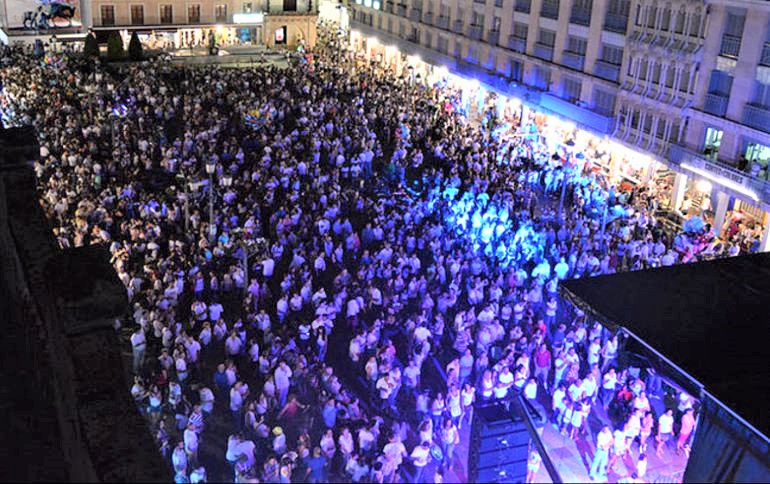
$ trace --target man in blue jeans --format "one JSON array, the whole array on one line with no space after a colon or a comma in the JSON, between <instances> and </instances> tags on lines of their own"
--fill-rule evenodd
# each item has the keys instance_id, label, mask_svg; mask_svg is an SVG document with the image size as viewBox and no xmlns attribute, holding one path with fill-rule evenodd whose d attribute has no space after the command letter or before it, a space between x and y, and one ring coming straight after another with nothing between
<instances>
[{"instance_id":1,"label":"man in blue jeans","mask_svg":"<svg viewBox=\"0 0 770 484\"><path fill-rule=\"evenodd\" d=\"M601 431L597 436L597 442L596 451L590 468L589 475L590 479L593 480L598 477L602 477L606 476L609 452L613 442L613 436L609 426L604 426Z\"/></svg>"}]
</instances>

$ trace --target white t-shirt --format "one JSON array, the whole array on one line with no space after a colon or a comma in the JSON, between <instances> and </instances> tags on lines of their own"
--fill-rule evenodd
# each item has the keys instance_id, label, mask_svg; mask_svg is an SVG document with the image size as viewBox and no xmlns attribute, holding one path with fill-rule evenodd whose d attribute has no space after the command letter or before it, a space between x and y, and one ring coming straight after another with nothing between
<instances>
[{"instance_id":1,"label":"white t-shirt","mask_svg":"<svg viewBox=\"0 0 770 484\"><path fill-rule=\"evenodd\" d=\"M672 433L674 420L673 417L669 415L665 413L659 417L659 433L664 434Z\"/></svg>"},{"instance_id":2,"label":"white t-shirt","mask_svg":"<svg viewBox=\"0 0 770 484\"><path fill-rule=\"evenodd\" d=\"M419 467L423 467L428 464L428 459L430 456L430 449L426 448L421 445L417 445L413 450L411 454L413 461L414 466Z\"/></svg>"}]
</instances>

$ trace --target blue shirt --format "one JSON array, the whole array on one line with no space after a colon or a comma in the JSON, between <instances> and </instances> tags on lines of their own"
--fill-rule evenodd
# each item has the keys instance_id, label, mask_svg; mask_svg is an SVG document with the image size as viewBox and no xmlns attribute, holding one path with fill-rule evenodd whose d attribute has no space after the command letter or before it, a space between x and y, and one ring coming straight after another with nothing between
<instances>
[{"instance_id":1,"label":"blue shirt","mask_svg":"<svg viewBox=\"0 0 770 484\"><path fill-rule=\"evenodd\" d=\"M326 459L321 456L317 457L309 457L304 460L307 466L311 471L310 477L317 481L324 481L326 478Z\"/></svg>"},{"instance_id":2,"label":"blue shirt","mask_svg":"<svg viewBox=\"0 0 770 484\"><path fill-rule=\"evenodd\" d=\"M336 423L337 414L337 410L336 406L325 405L322 411L323 418L327 428L333 428Z\"/></svg>"}]
</instances>

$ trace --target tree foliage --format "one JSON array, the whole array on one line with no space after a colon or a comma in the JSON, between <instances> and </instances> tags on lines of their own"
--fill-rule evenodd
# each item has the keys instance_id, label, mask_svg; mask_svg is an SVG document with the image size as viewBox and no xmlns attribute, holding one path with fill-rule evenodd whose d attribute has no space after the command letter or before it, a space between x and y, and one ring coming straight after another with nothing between
<instances>
[{"instance_id":1,"label":"tree foliage","mask_svg":"<svg viewBox=\"0 0 770 484\"><path fill-rule=\"evenodd\" d=\"M98 57L100 53L99 48L98 42L93 34L88 34L85 39L84 54L88 57Z\"/></svg>"},{"instance_id":2,"label":"tree foliage","mask_svg":"<svg viewBox=\"0 0 770 484\"><path fill-rule=\"evenodd\" d=\"M125 54L123 42L122 38L118 32L112 32L108 38L107 49L107 58L111 61L122 60Z\"/></svg>"},{"instance_id":3,"label":"tree foliage","mask_svg":"<svg viewBox=\"0 0 770 484\"><path fill-rule=\"evenodd\" d=\"M134 61L138 61L142 60L143 56L143 48L141 43L135 30L131 36L128 48L128 52L130 59Z\"/></svg>"}]
</instances>

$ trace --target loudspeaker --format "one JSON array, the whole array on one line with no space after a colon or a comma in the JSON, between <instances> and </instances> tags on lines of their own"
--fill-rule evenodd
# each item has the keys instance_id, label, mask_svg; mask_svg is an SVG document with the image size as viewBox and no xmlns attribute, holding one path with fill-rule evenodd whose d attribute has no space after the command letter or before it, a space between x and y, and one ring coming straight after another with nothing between
<instances>
[{"instance_id":1,"label":"loudspeaker","mask_svg":"<svg viewBox=\"0 0 770 484\"><path fill-rule=\"evenodd\" d=\"M495 467L490 467L479 470L471 482L508 483L525 483L527 472L527 464L526 460L522 462L512 463Z\"/></svg>"},{"instance_id":2,"label":"loudspeaker","mask_svg":"<svg viewBox=\"0 0 770 484\"><path fill-rule=\"evenodd\" d=\"M511 411L516 407L509 407L502 403L497 402L492 404L476 406L472 423L471 438L469 444L468 473L470 482L523 482L526 475L530 436L520 412Z\"/></svg>"}]
</instances>

